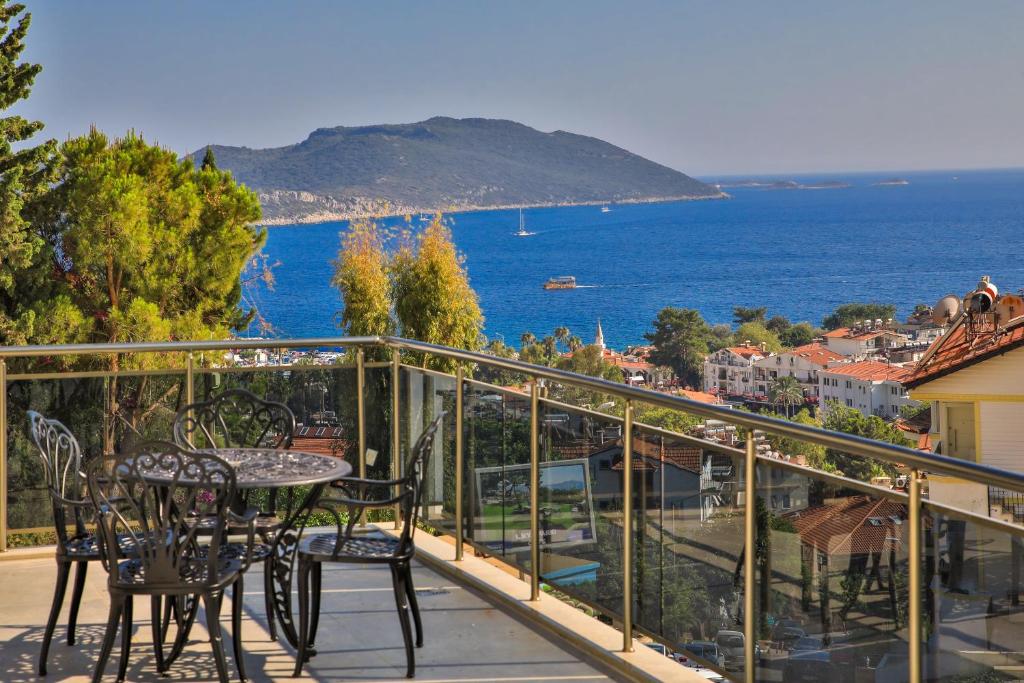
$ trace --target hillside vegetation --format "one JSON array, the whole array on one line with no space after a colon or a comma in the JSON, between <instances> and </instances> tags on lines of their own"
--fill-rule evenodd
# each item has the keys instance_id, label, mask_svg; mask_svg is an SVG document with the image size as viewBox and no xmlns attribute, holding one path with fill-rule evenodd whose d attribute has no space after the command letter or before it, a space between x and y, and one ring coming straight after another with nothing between
<instances>
[{"instance_id":1,"label":"hillside vegetation","mask_svg":"<svg viewBox=\"0 0 1024 683\"><path fill-rule=\"evenodd\" d=\"M596 138L560 131L546 133L509 120L434 118L419 123L318 129L298 144L268 150L212 145L218 167L231 170L237 179L259 192L265 216L273 222L311 221L387 212L395 213L511 206L717 198L724 195L716 188ZM203 155L203 149L192 155L198 164Z\"/></svg>"}]
</instances>

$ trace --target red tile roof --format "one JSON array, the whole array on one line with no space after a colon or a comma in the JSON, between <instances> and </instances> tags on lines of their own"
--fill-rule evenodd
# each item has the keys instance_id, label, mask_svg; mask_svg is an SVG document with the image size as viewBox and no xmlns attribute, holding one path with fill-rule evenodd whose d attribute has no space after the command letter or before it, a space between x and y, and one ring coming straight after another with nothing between
<instances>
[{"instance_id":1,"label":"red tile roof","mask_svg":"<svg viewBox=\"0 0 1024 683\"><path fill-rule=\"evenodd\" d=\"M1024 317L1020 317L993 332L979 333L971 341L967 338L965 322L963 319L934 342L906 383L907 387L912 388L990 358L997 356L1024 345Z\"/></svg>"},{"instance_id":2,"label":"red tile roof","mask_svg":"<svg viewBox=\"0 0 1024 683\"><path fill-rule=\"evenodd\" d=\"M844 361L847 357L817 342L813 342L784 352L807 359L810 362L825 368L829 362Z\"/></svg>"},{"instance_id":3,"label":"red tile roof","mask_svg":"<svg viewBox=\"0 0 1024 683\"><path fill-rule=\"evenodd\" d=\"M743 346L727 347L727 350L734 354L749 360L754 357L766 357L769 355L767 351L762 350L759 346L755 346L741 345Z\"/></svg>"},{"instance_id":4,"label":"red tile roof","mask_svg":"<svg viewBox=\"0 0 1024 683\"><path fill-rule=\"evenodd\" d=\"M894 335L899 336L899 333L889 330L881 329L869 330L865 330L855 333L851 332L851 328L839 328L825 333L825 338L844 338L860 340L866 340L885 335Z\"/></svg>"},{"instance_id":5,"label":"red tile roof","mask_svg":"<svg viewBox=\"0 0 1024 683\"><path fill-rule=\"evenodd\" d=\"M870 497L866 495L858 495L839 500L832 504L809 508L801 511L788 518L797 530L802 542L830 555L868 554L882 552L891 541L899 546L903 541L886 539L901 539L900 527L907 514L905 505L895 501Z\"/></svg>"},{"instance_id":6,"label":"red tile roof","mask_svg":"<svg viewBox=\"0 0 1024 683\"><path fill-rule=\"evenodd\" d=\"M865 360L857 362L835 366L824 370L825 373L842 375L865 381L890 381L901 382L907 379L911 374L911 370L904 367L894 366L883 362L871 360Z\"/></svg>"},{"instance_id":7,"label":"red tile roof","mask_svg":"<svg viewBox=\"0 0 1024 683\"><path fill-rule=\"evenodd\" d=\"M684 389L679 389L678 393L681 397L700 402L712 404L718 404L723 403L719 397L709 393Z\"/></svg>"}]
</instances>

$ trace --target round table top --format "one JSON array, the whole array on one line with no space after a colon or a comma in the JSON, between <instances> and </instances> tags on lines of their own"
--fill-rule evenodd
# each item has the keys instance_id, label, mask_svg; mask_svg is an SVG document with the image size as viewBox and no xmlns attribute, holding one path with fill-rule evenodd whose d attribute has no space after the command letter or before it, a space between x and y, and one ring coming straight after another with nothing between
<instances>
[{"instance_id":1,"label":"round table top","mask_svg":"<svg viewBox=\"0 0 1024 683\"><path fill-rule=\"evenodd\" d=\"M234 468L236 475L236 487L240 489L257 488L276 488L327 483L352 474L352 465L337 457L300 451L265 448L219 448L214 449L200 449L200 452L210 453L226 461Z\"/></svg>"}]
</instances>

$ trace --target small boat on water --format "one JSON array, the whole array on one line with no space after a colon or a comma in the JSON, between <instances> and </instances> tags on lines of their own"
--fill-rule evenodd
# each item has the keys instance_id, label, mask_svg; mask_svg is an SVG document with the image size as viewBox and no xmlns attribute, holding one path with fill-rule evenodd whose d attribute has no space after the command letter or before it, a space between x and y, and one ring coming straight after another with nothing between
<instances>
[{"instance_id":1,"label":"small boat on water","mask_svg":"<svg viewBox=\"0 0 1024 683\"><path fill-rule=\"evenodd\" d=\"M549 279L543 286L544 290L565 289L571 289L576 288L576 280L574 276L560 276Z\"/></svg>"},{"instance_id":2,"label":"small boat on water","mask_svg":"<svg viewBox=\"0 0 1024 683\"><path fill-rule=\"evenodd\" d=\"M527 231L525 228L523 214L521 207L519 213L519 230L513 235L520 237L526 237L535 235L536 233Z\"/></svg>"},{"instance_id":3,"label":"small boat on water","mask_svg":"<svg viewBox=\"0 0 1024 683\"><path fill-rule=\"evenodd\" d=\"M602 213L606 213L611 212L611 209L607 206L602 206L600 210Z\"/></svg>"}]
</instances>

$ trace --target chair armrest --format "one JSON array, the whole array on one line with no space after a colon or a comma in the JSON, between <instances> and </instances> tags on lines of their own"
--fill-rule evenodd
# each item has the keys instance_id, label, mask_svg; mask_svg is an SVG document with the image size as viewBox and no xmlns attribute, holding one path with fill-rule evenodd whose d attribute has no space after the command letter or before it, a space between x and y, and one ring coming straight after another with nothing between
<instances>
[{"instance_id":1,"label":"chair armrest","mask_svg":"<svg viewBox=\"0 0 1024 683\"><path fill-rule=\"evenodd\" d=\"M240 515L229 509L227 512L228 521L238 524L243 524L247 526L246 541L246 551L245 556L241 570L243 573L248 570L251 563L255 534L255 521L259 515L259 509L250 507Z\"/></svg>"},{"instance_id":2,"label":"chair armrest","mask_svg":"<svg viewBox=\"0 0 1024 683\"><path fill-rule=\"evenodd\" d=\"M406 483L407 478L402 478L390 480L379 480L355 477L349 476L341 477L335 480L337 482L341 482L347 484L353 484L375 486L391 486Z\"/></svg>"},{"instance_id":3,"label":"chair armrest","mask_svg":"<svg viewBox=\"0 0 1024 683\"><path fill-rule=\"evenodd\" d=\"M405 495L378 500L365 500L346 497L326 497L322 498L317 502L317 506L342 506L358 508L376 508L389 507L397 503L401 502Z\"/></svg>"}]
</instances>

